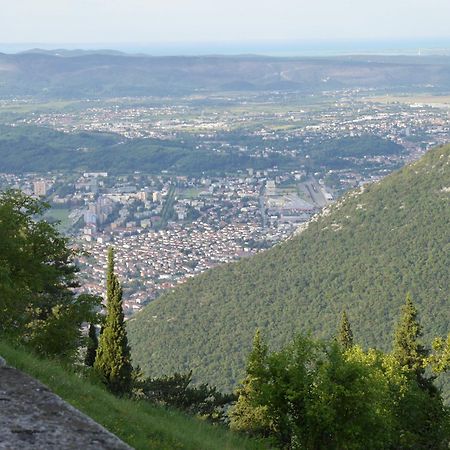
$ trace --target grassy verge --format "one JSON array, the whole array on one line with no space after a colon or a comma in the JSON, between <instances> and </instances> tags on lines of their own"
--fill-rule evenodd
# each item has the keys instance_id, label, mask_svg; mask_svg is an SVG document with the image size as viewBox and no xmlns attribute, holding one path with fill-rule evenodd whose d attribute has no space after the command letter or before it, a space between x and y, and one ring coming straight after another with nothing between
<instances>
[{"instance_id":1,"label":"grassy verge","mask_svg":"<svg viewBox=\"0 0 450 450\"><path fill-rule=\"evenodd\" d=\"M89 381L57 362L40 359L20 349L15 348L4 342L0 342L0 354L6 359L8 364L31 375L47 385L50 389L69 403L92 418L136 449L190 449L194 450L207 449L215 450L224 449L258 449L267 448L262 444L231 432L224 428L210 424L178 412L156 407L147 402L117 398L107 392L104 388Z\"/></svg>"}]
</instances>

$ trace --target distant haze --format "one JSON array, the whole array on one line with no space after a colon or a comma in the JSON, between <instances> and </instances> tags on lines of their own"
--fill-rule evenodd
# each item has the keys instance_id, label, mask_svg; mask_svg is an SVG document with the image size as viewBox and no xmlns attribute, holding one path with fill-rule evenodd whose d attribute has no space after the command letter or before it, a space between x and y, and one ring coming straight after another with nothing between
<instances>
[{"instance_id":1,"label":"distant haze","mask_svg":"<svg viewBox=\"0 0 450 450\"><path fill-rule=\"evenodd\" d=\"M292 41L284 40L244 42L207 42L137 43L110 42L106 43L66 43L62 42L52 43L35 42L13 43L0 43L0 53L16 53L36 49L51 50L62 49L73 50L77 49L92 50L115 50L130 54L142 54L158 56L191 55L231 55L248 54L278 56L325 56L365 54L373 54L396 55L400 54L413 55L450 55L450 39L436 39L385 40L321 41Z\"/></svg>"},{"instance_id":2,"label":"distant haze","mask_svg":"<svg viewBox=\"0 0 450 450\"><path fill-rule=\"evenodd\" d=\"M13 52L36 46L47 48L63 47L68 48L113 48L125 51L159 54L229 53L304 54L308 53L412 50L417 47L438 48L449 46L450 38L448 23L450 4L449 0L343 0L307 0L226 0L172 0L168 1L154 0L2 0L0 20L0 51Z\"/></svg>"}]
</instances>

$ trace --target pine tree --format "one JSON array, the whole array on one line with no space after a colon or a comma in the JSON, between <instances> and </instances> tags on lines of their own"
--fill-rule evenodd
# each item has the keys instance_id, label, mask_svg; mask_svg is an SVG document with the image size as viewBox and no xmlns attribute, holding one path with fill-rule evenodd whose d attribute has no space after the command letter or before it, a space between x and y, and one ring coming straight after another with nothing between
<instances>
[{"instance_id":1,"label":"pine tree","mask_svg":"<svg viewBox=\"0 0 450 450\"><path fill-rule=\"evenodd\" d=\"M97 371L103 379L105 383L112 392L120 395L130 392L132 381L132 370L130 350L128 343L122 304L122 290L118 278L114 272L114 252L112 248L109 248L108 255L107 284L107 293L106 318L103 331L100 337L99 344L95 361L94 366Z\"/></svg>"},{"instance_id":2,"label":"pine tree","mask_svg":"<svg viewBox=\"0 0 450 450\"><path fill-rule=\"evenodd\" d=\"M393 353L400 365L408 367L409 369L418 373L422 373L424 360L429 354L420 342L422 334L422 328L417 319L418 313L413 303L409 294L406 296L406 302L402 309L402 315L395 332Z\"/></svg>"},{"instance_id":3,"label":"pine tree","mask_svg":"<svg viewBox=\"0 0 450 450\"><path fill-rule=\"evenodd\" d=\"M395 331L393 354L398 363L409 371L415 379L422 396L417 394L414 403L420 402L420 414L416 414L417 419L414 424L414 432L416 436L414 443L415 448L447 448L448 444L448 425L448 413L445 409L438 389L433 382L435 377L426 375L425 368L429 361L429 351L421 344L422 328L417 318L418 313L408 293L402 311L402 315ZM409 406L403 406L401 401L398 417L402 417ZM447 434L446 443L443 444L442 433Z\"/></svg>"},{"instance_id":4,"label":"pine tree","mask_svg":"<svg viewBox=\"0 0 450 450\"><path fill-rule=\"evenodd\" d=\"M247 367L247 372L255 376L260 376L265 366L268 352L268 347L264 342L262 338L261 333L259 329L257 329L254 336L253 341L253 347L251 352L248 358Z\"/></svg>"},{"instance_id":5,"label":"pine tree","mask_svg":"<svg viewBox=\"0 0 450 450\"><path fill-rule=\"evenodd\" d=\"M268 435L270 425L267 413L268 409L266 405L262 405L262 397L261 387L265 380L267 369L268 346L262 340L259 328L255 334L253 341L253 347L247 361L246 376L241 385L236 392L238 399L236 403L231 409L229 414L230 420L230 427L234 430L245 431L253 434Z\"/></svg>"},{"instance_id":6,"label":"pine tree","mask_svg":"<svg viewBox=\"0 0 450 450\"><path fill-rule=\"evenodd\" d=\"M87 367L93 367L95 362L96 354L98 346L98 341L96 329L95 325L92 323L90 323L89 328L87 349L84 362Z\"/></svg>"},{"instance_id":7,"label":"pine tree","mask_svg":"<svg viewBox=\"0 0 450 450\"><path fill-rule=\"evenodd\" d=\"M342 349L347 350L353 347L353 333L345 310L343 310L340 326L337 337L337 342L341 345Z\"/></svg>"},{"instance_id":8,"label":"pine tree","mask_svg":"<svg viewBox=\"0 0 450 450\"><path fill-rule=\"evenodd\" d=\"M428 378L425 374L425 367L428 362L429 351L421 344L422 328L417 318L418 312L412 301L411 297L408 293L406 301L402 309L402 315L395 331L393 350L393 354L400 365L408 368L410 372L414 373L420 387L434 396L437 392L433 383L434 377Z\"/></svg>"}]
</instances>

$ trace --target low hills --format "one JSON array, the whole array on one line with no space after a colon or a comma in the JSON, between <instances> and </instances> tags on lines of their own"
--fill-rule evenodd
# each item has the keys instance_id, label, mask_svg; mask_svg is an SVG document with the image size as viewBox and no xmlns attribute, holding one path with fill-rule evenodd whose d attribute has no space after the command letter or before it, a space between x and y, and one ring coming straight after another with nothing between
<instances>
[{"instance_id":1,"label":"low hills","mask_svg":"<svg viewBox=\"0 0 450 450\"><path fill-rule=\"evenodd\" d=\"M187 137L171 140L152 138L123 139L119 134L82 131L70 133L55 130L45 127L26 125L13 126L0 124L0 172L24 173L28 172L67 171L105 171L117 174L139 171L151 173L159 173L164 170L174 174L199 175L206 173L221 173L251 168L259 170L275 166L285 169L296 169L304 163L311 171L324 167L333 168L352 167L347 157L361 158L365 155L389 155L402 153L403 147L393 141L370 135L357 136L307 144L311 157L307 158L299 152L298 156L279 155L275 153L267 157L256 158L232 148L220 153L207 149L196 148L199 141L194 137ZM237 140L235 136L226 136L233 142ZM257 146L259 141L253 139Z\"/></svg>"},{"instance_id":2,"label":"low hills","mask_svg":"<svg viewBox=\"0 0 450 450\"><path fill-rule=\"evenodd\" d=\"M407 90L418 89L432 85L437 89L447 89L450 85L450 57L422 56L359 56L332 57L324 58L274 57L247 55L233 56L154 57L143 55L127 55L104 51L92 52L55 50L45 51L35 50L18 54L0 54L0 95L7 97L27 95L49 98L97 98L117 96L183 95L201 91L234 90L270 90L315 92L339 88L367 88Z\"/></svg>"},{"instance_id":3,"label":"low hills","mask_svg":"<svg viewBox=\"0 0 450 450\"><path fill-rule=\"evenodd\" d=\"M255 159L250 156L232 152L221 154L202 149L195 149L195 142L186 142L186 140L138 139L127 140L114 133L83 132L67 133L37 126L9 126L0 124L0 172L44 172L58 170L66 171L78 170L107 171L113 173L125 173L138 170L153 173L159 173L163 170L184 174L200 174L204 172L221 172L251 167L263 169L277 165L287 166L296 164L294 158L283 156ZM398 153L401 148L390 141L385 141L381 139L362 137L361 141L369 141L369 146L373 149L379 148L387 152L393 147Z\"/></svg>"},{"instance_id":4,"label":"low hills","mask_svg":"<svg viewBox=\"0 0 450 450\"><path fill-rule=\"evenodd\" d=\"M310 223L304 231L287 241L253 257L206 272L154 301L129 321L128 331L133 353L133 362L153 376L192 369L197 381L209 382L223 389L232 389L243 376L243 369L255 329L260 327L272 348L277 348L289 341L295 333L312 333L318 337L329 337L335 334L341 312L346 309L357 342L363 345L390 349L393 329L406 295L409 291L420 312L420 320L424 327L424 339L429 343L434 336L445 336L449 331L450 316L449 295L450 153L450 145L431 150L420 160L387 177L380 182L349 193Z\"/></svg>"}]
</instances>

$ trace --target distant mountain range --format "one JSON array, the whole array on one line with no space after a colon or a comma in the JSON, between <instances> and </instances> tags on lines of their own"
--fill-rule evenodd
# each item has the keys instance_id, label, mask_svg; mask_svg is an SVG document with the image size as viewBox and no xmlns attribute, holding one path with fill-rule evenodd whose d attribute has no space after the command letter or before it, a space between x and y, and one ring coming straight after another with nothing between
<instances>
[{"instance_id":1,"label":"distant mountain range","mask_svg":"<svg viewBox=\"0 0 450 450\"><path fill-rule=\"evenodd\" d=\"M297 333L311 333L318 337L331 337L335 334L342 310L346 309L357 343L390 350L393 330L406 296L410 292L419 310L426 342L430 344L434 336L446 336L450 329L449 267L450 263L449 229L450 221L450 145L431 150L420 160L387 177L380 182L349 193L311 222L303 232L287 241L253 257L219 267L196 277L153 302L129 321L128 328L134 363L154 376L192 369L197 380L231 389L242 377L246 358L256 329L260 328L273 349L289 341Z\"/></svg>"},{"instance_id":2,"label":"distant mountain range","mask_svg":"<svg viewBox=\"0 0 450 450\"><path fill-rule=\"evenodd\" d=\"M0 54L0 96L5 97L29 95L47 98L93 98L117 96L172 95L193 93L198 91L245 90L271 90L312 92L340 88L368 88L404 90L428 89L450 90L450 56L356 56L321 58L284 58L247 55L242 56L154 57L142 55L129 55L110 50L89 51L81 50L33 50L17 54Z\"/></svg>"},{"instance_id":3,"label":"distant mountain range","mask_svg":"<svg viewBox=\"0 0 450 450\"><path fill-rule=\"evenodd\" d=\"M60 57L71 57L91 55L104 55L121 56L125 56L128 54L123 52L115 50L105 49L92 50L76 49L56 49L50 50L38 48L34 48L17 53L20 55L31 54L36 54L53 56Z\"/></svg>"}]
</instances>

